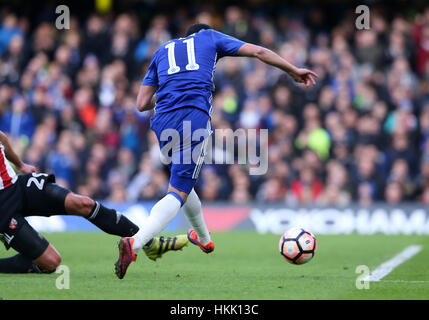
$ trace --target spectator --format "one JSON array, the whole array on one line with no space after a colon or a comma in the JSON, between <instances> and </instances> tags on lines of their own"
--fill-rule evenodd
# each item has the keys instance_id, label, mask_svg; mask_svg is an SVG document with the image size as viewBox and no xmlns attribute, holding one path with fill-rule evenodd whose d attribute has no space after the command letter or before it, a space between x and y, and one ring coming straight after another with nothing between
<instances>
[{"instance_id":1,"label":"spectator","mask_svg":"<svg viewBox=\"0 0 429 320\"><path fill-rule=\"evenodd\" d=\"M388 204L392 204L395 205L401 202L403 198L403 191L400 183L394 182L390 182L392 183L387 184L385 191L385 199Z\"/></svg>"},{"instance_id":2,"label":"spectator","mask_svg":"<svg viewBox=\"0 0 429 320\"><path fill-rule=\"evenodd\" d=\"M25 98L21 96L15 96L12 101L12 109L4 114L1 121L0 126L1 130L8 133L15 138L25 137L26 139L31 140L34 132L36 123L32 114L30 110L28 110L27 102Z\"/></svg>"},{"instance_id":3,"label":"spectator","mask_svg":"<svg viewBox=\"0 0 429 320\"><path fill-rule=\"evenodd\" d=\"M315 174L313 170L309 168L303 168L299 174L299 178L294 181L291 186L291 190L295 199L299 203L303 204L307 204L314 203L320 196L323 190L323 185L321 180L315 176Z\"/></svg>"}]
</instances>

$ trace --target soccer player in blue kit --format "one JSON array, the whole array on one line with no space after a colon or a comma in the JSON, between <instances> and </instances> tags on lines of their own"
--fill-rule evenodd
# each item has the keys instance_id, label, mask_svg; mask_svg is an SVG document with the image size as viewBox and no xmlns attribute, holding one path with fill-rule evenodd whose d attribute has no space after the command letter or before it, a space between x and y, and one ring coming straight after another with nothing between
<instances>
[{"instance_id":1,"label":"soccer player in blue kit","mask_svg":"<svg viewBox=\"0 0 429 320\"><path fill-rule=\"evenodd\" d=\"M137 99L137 107L140 112L155 108L155 114L151 119L151 128L156 133L163 156L170 159L169 167L171 174L167 194L155 204L145 225L132 237L122 238L118 243L119 257L115 265L115 272L119 279L123 278L130 263L136 260L137 252L151 244L151 239L165 228L182 208L192 227L188 232L188 238L193 244L197 245L206 253L213 252L214 246L203 217L200 199L193 188L196 182L205 158L207 142L212 132L210 119L212 110L212 94L214 90L213 76L217 60L225 56L235 56L254 57L269 65L277 67L290 75L294 80L307 86L314 85L317 76L313 71L296 67L272 51L262 47L244 42L215 30L204 24L194 24L188 28L185 38L173 39L162 45L154 54L139 91ZM177 138L170 134L174 131L178 133ZM156 92L156 106L152 98ZM196 131L200 139L194 139ZM165 139L169 135L173 139ZM186 157L189 161L184 161Z\"/></svg>"}]
</instances>

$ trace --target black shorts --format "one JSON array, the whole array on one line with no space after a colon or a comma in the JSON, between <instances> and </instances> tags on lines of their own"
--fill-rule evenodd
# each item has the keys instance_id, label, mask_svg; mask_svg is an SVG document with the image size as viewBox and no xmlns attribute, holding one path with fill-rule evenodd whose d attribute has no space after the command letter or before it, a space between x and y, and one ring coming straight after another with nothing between
<instances>
[{"instance_id":1,"label":"black shorts","mask_svg":"<svg viewBox=\"0 0 429 320\"><path fill-rule=\"evenodd\" d=\"M38 232L34 230L24 218L28 216L41 216L62 215L66 214L65 205L65 198L70 191L56 184L55 183L55 175L40 173L27 174L19 175L17 181L11 186L0 191L0 239L5 245L6 249L12 248L34 260L42 254L49 244Z\"/></svg>"}]
</instances>

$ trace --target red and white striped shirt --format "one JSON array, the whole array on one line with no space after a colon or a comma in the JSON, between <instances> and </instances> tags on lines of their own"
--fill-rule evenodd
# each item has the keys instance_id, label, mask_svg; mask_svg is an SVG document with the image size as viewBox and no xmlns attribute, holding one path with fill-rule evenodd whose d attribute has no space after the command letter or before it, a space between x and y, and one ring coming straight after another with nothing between
<instances>
[{"instance_id":1,"label":"red and white striped shirt","mask_svg":"<svg viewBox=\"0 0 429 320\"><path fill-rule=\"evenodd\" d=\"M4 147L0 142L0 190L4 189L10 186L15 183L18 177L17 175L11 166L5 155L4 148Z\"/></svg>"}]
</instances>

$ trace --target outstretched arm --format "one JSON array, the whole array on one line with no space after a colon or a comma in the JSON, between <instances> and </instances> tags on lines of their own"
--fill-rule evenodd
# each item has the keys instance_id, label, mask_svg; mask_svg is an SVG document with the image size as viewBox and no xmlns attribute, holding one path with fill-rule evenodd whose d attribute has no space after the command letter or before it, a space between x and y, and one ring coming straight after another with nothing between
<instances>
[{"instance_id":1,"label":"outstretched arm","mask_svg":"<svg viewBox=\"0 0 429 320\"><path fill-rule=\"evenodd\" d=\"M4 147L4 152L6 156L7 159L14 164L19 171L23 173L27 173L36 172L37 170L34 166L26 164L22 161L16 153L15 153L10 145L8 137L1 130L0 132L0 142Z\"/></svg>"},{"instance_id":2,"label":"outstretched arm","mask_svg":"<svg viewBox=\"0 0 429 320\"><path fill-rule=\"evenodd\" d=\"M281 57L277 54L270 50L260 46L248 43L242 45L237 52L237 56L253 57L257 58L263 62L270 65L274 66L284 71L290 75L296 82L300 83L304 83L307 87L310 85L315 85L315 78L318 78L317 74L310 70L301 68L298 68Z\"/></svg>"},{"instance_id":3,"label":"outstretched arm","mask_svg":"<svg viewBox=\"0 0 429 320\"><path fill-rule=\"evenodd\" d=\"M145 111L153 109L155 105L153 99L152 99L157 89L157 87L148 85L141 85L139 91L136 104L137 104L137 108L140 112Z\"/></svg>"}]
</instances>

